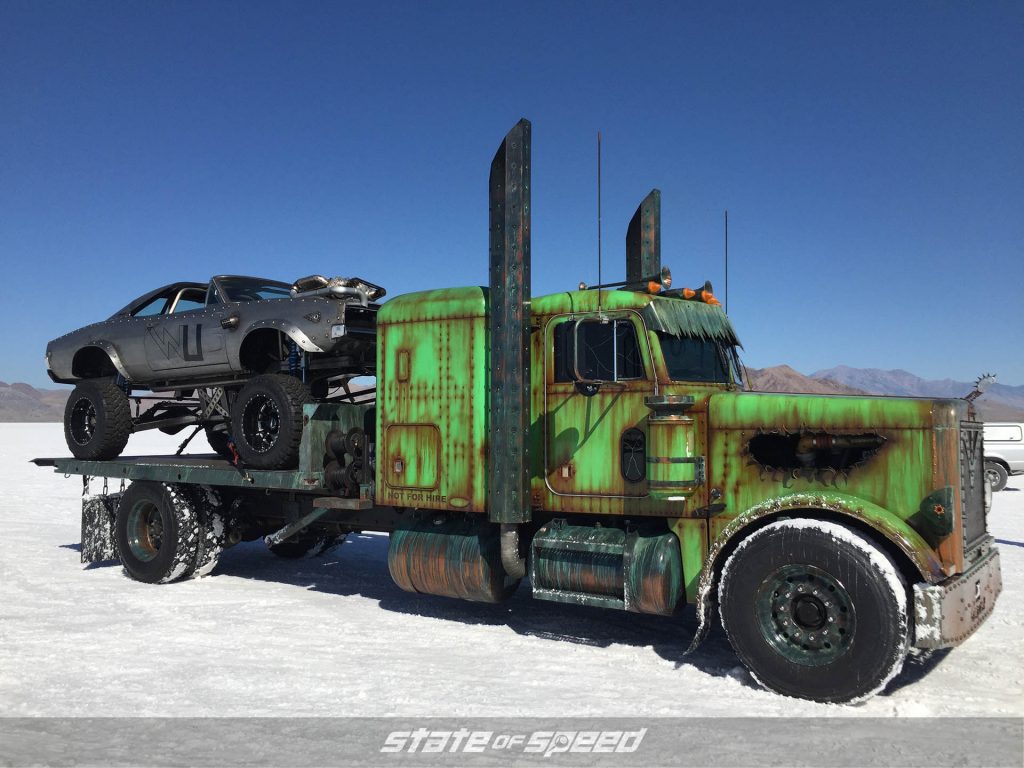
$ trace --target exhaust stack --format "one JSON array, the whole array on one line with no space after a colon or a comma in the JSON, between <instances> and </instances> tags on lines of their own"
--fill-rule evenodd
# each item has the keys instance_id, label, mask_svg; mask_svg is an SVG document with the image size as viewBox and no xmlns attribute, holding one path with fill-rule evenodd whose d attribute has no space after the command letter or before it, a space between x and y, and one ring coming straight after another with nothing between
<instances>
[{"instance_id":1,"label":"exhaust stack","mask_svg":"<svg viewBox=\"0 0 1024 768\"><path fill-rule=\"evenodd\" d=\"M492 161L489 182L489 225L490 381L488 488L488 514L491 522L512 525L530 520L529 460L528 443L530 412L530 288L531 123L523 118L509 131ZM509 541L516 532L509 530Z\"/></svg>"},{"instance_id":2,"label":"exhaust stack","mask_svg":"<svg viewBox=\"0 0 1024 768\"><path fill-rule=\"evenodd\" d=\"M626 237L626 284L632 286L645 283L648 276L660 274L661 270L660 201L660 190L654 188L644 199L636 211L628 227Z\"/></svg>"}]
</instances>

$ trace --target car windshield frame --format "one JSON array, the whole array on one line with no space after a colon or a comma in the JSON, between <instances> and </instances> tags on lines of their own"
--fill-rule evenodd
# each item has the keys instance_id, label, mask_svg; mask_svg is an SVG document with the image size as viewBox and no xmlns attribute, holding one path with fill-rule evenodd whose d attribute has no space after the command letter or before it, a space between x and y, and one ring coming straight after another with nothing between
<instances>
[{"instance_id":1,"label":"car windshield frame","mask_svg":"<svg viewBox=\"0 0 1024 768\"><path fill-rule=\"evenodd\" d=\"M291 298L291 284L259 277L236 275L219 275L213 277L210 282L215 287L216 293L222 303L236 303L260 300L277 300ZM256 297L237 298L239 289L244 291L255 292ZM262 295L266 293L278 295Z\"/></svg>"}]
</instances>

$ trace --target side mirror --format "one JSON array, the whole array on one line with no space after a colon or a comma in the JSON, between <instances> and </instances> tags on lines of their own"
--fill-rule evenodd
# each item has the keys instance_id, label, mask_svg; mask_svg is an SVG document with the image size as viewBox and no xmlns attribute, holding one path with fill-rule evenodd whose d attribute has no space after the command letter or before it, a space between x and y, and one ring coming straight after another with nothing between
<instances>
[{"instance_id":1,"label":"side mirror","mask_svg":"<svg viewBox=\"0 0 1024 768\"><path fill-rule=\"evenodd\" d=\"M600 383L592 381L588 381L576 380L574 383L575 388L578 393L585 397L591 397L597 394L600 389Z\"/></svg>"}]
</instances>

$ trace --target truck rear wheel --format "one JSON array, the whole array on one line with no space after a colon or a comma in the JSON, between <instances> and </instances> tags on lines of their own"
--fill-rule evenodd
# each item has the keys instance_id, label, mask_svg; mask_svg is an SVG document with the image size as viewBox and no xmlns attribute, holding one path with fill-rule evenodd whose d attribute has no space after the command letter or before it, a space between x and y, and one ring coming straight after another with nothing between
<instances>
[{"instance_id":1,"label":"truck rear wheel","mask_svg":"<svg viewBox=\"0 0 1024 768\"><path fill-rule=\"evenodd\" d=\"M1009 475L1005 467L995 461L985 461L984 468L985 475L991 486L991 490L995 492L1003 490L1007 484Z\"/></svg>"},{"instance_id":2,"label":"truck rear wheel","mask_svg":"<svg viewBox=\"0 0 1024 768\"><path fill-rule=\"evenodd\" d=\"M245 464L258 469L283 469L296 467L303 423L302 407L309 399L309 390L297 377L281 374L268 374L255 377L242 388L235 402L232 417L232 433L238 453Z\"/></svg>"},{"instance_id":3,"label":"truck rear wheel","mask_svg":"<svg viewBox=\"0 0 1024 768\"><path fill-rule=\"evenodd\" d=\"M123 494L115 519L115 540L121 561L127 575L138 581L149 583L166 583L191 576L197 567L197 558L205 540L205 533L194 502L190 501L184 487L147 481L135 481Z\"/></svg>"},{"instance_id":4,"label":"truck rear wheel","mask_svg":"<svg viewBox=\"0 0 1024 768\"><path fill-rule=\"evenodd\" d=\"M219 490L210 486L181 486L190 493L190 503L198 515L200 536L196 554L195 567L191 575L197 577L207 576L215 568L222 552L238 540L235 537L237 524L230 506L225 504Z\"/></svg>"},{"instance_id":5,"label":"truck rear wheel","mask_svg":"<svg viewBox=\"0 0 1024 768\"><path fill-rule=\"evenodd\" d=\"M129 402L125 393L110 379L87 379L78 383L73 390L65 406L64 427L66 442L73 455L81 460L105 460L117 457L124 448L132 429L132 422Z\"/></svg>"},{"instance_id":6,"label":"truck rear wheel","mask_svg":"<svg viewBox=\"0 0 1024 768\"><path fill-rule=\"evenodd\" d=\"M884 553L852 530L832 522L812 520L784 520L767 525L744 540L725 564L719 588L720 613L725 630L737 655L761 684L782 694L824 702L847 702L865 698L878 691L902 669L910 638L906 588L893 563Z\"/></svg>"}]
</instances>

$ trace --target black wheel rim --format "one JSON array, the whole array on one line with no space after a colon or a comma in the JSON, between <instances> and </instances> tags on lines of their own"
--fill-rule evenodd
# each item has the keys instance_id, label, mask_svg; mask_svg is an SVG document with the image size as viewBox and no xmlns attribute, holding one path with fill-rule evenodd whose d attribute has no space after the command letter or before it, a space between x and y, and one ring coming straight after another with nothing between
<instances>
[{"instance_id":1,"label":"black wheel rim","mask_svg":"<svg viewBox=\"0 0 1024 768\"><path fill-rule=\"evenodd\" d=\"M90 443L96 432L97 415L95 407L90 399L83 397L76 401L72 409L69 425L69 429L72 439L79 445L86 445Z\"/></svg>"},{"instance_id":2,"label":"black wheel rim","mask_svg":"<svg viewBox=\"0 0 1024 768\"><path fill-rule=\"evenodd\" d=\"M274 446L280 435L281 423L280 412L275 401L266 395L258 394L250 398L245 404L242 416L243 435L248 445L258 453L266 453Z\"/></svg>"},{"instance_id":3,"label":"black wheel rim","mask_svg":"<svg viewBox=\"0 0 1024 768\"><path fill-rule=\"evenodd\" d=\"M127 538L130 551L133 557L142 562L149 562L158 556L164 534L162 517L157 506L151 502L143 500L136 503L129 512L127 523Z\"/></svg>"},{"instance_id":4,"label":"black wheel rim","mask_svg":"<svg viewBox=\"0 0 1024 768\"><path fill-rule=\"evenodd\" d=\"M833 662L847 652L852 644L856 628L856 618L853 601L840 581L822 569L806 565L790 565L779 569L767 577L756 591L755 603L760 631L767 644L779 654L790 661L807 666L822 666Z\"/></svg>"}]
</instances>

